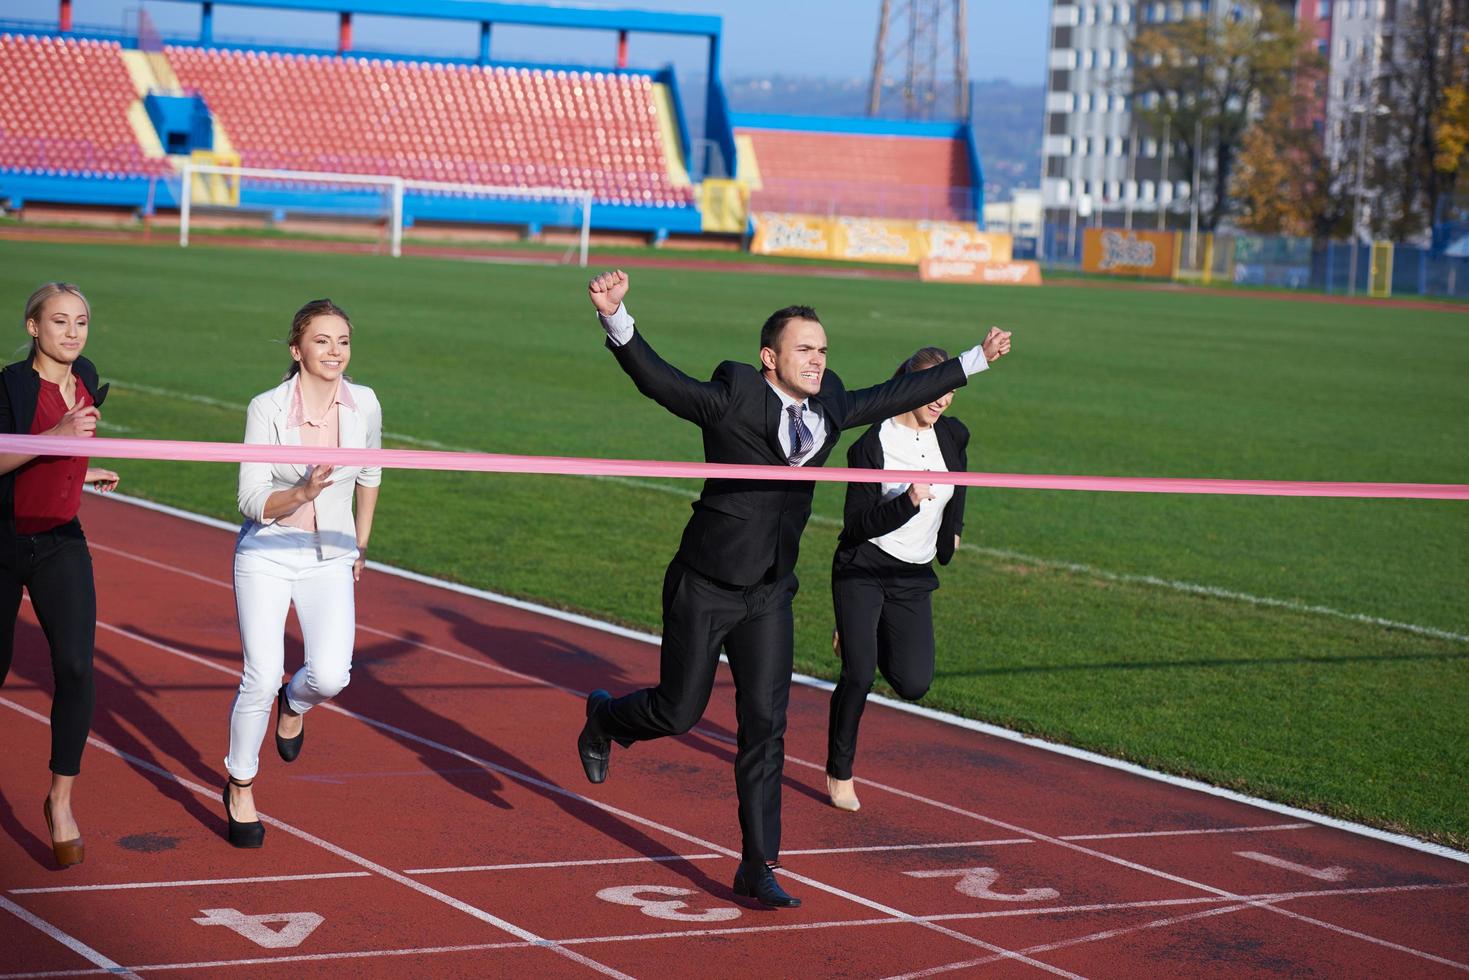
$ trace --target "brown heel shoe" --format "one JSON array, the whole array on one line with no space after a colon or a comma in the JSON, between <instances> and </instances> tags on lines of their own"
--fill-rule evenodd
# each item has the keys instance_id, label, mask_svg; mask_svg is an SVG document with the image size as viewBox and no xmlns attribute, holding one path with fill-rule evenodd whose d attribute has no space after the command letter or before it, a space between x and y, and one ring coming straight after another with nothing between
<instances>
[{"instance_id":1,"label":"brown heel shoe","mask_svg":"<svg viewBox=\"0 0 1469 980\"><path fill-rule=\"evenodd\" d=\"M85 855L84 845L82 838L78 837L67 841L52 841L53 854L59 866L66 867L82 863ZM43 803L43 811L48 829L48 837L54 838L52 814L50 801L48 796Z\"/></svg>"}]
</instances>

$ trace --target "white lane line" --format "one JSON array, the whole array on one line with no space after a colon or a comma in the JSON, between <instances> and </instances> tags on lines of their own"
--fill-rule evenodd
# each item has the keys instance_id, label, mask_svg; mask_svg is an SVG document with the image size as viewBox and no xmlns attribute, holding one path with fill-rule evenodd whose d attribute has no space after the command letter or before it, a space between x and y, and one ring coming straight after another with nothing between
<instances>
[{"instance_id":1,"label":"white lane line","mask_svg":"<svg viewBox=\"0 0 1469 980\"><path fill-rule=\"evenodd\" d=\"M1141 925L1117 928L1070 939L1031 947L1027 951L1031 953L1044 953L1086 943L1111 939L1145 930L1176 925L1195 920L1237 912L1252 907L1247 904L1238 904L1155 920ZM889 977L888 980L914 980L956 971L975 968L997 962L993 956L943 965L919 971Z\"/></svg>"},{"instance_id":2,"label":"white lane line","mask_svg":"<svg viewBox=\"0 0 1469 980\"><path fill-rule=\"evenodd\" d=\"M693 853L615 858L568 860L503 864L406 869L402 873L419 875L598 866L616 864L667 863L725 858L725 854L709 853ZM936 850L998 845L1021 845L1035 843L1029 839L1006 839L957 842L904 844L781 850L782 857L802 855L831 855L878 852Z\"/></svg>"},{"instance_id":3,"label":"white lane line","mask_svg":"<svg viewBox=\"0 0 1469 980\"><path fill-rule=\"evenodd\" d=\"M1469 643L1469 634L1336 609L1328 606L1255 595L1242 591L1149 575L1114 572L1083 563L1044 558L1010 550L961 543L959 551L1049 570L1085 575L1118 584L1139 585L1260 607L1337 619L1444 640ZM213 406L244 414L246 406L212 398L129 382L111 381L114 387ZM698 494L684 487L628 477L575 477L620 485L633 489L656 492L688 501L697 499ZM399 433L383 432L384 438L412 445L448 452L479 453L487 450L449 444ZM813 514L809 522L840 529L842 522L826 515Z\"/></svg>"},{"instance_id":4,"label":"white lane line","mask_svg":"<svg viewBox=\"0 0 1469 980\"><path fill-rule=\"evenodd\" d=\"M439 891L299 828L261 813L258 818L264 823L301 839L341 858L500 929L526 942L539 946L605 975L628 980L634 980L625 974L572 950L566 949L491 913ZM214 790L133 755L122 751L94 736L90 736L87 741L99 750L123 760L133 767L153 773L207 798L214 798ZM4 697L0 697L0 704L49 727L49 719ZM218 669L229 670L179 651L172 651ZM99 622L98 626L128 635L126 631ZM0 903L13 904L1 896ZM134 634L141 642L151 642Z\"/></svg>"},{"instance_id":5,"label":"white lane line","mask_svg":"<svg viewBox=\"0 0 1469 980\"><path fill-rule=\"evenodd\" d=\"M724 936L761 933L776 933L869 926L902 925L903 921L887 917L770 925L563 938L555 941L564 945L589 945ZM389 956L426 955L499 949L530 948L533 944L517 942L505 943L359 951L206 962L202 963L137 965L129 968L136 971L212 968L287 962ZM1224 903L1228 901L1211 895L1184 898L1056 907L1004 909L967 913L945 913L915 917L925 921L940 922L967 921L1004 917L1034 917ZM1283 901L1304 898L1382 894L1415 891L1448 890L1469 887L1465 885L1405 885L1257 894L1244 897L1252 901ZM110 970L85 970L0 974L0 980L14 980L108 974Z\"/></svg>"},{"instance_id":6,"label":"white lane line","mask_svg":"<svg viewBox=\"0 0 1469 980\"><path fill-rule=\"evenodd\" d=\"M454 757L498 774L506 779L513 779L530 786L557 794L613 815L627 821L683 840L701 848L706 848L737 861L741 857L738 852L683 831L640 815L591 798L543 779L483 759L441 742L437 742L416 733L382 721L359 714L331 702L319 706L319 710L333 712L370 726L411 742L416 742ZM782 868L782 874L795 882L800 882L821 891L844 898L849 902L879 911L903 921L920 921L921 926L973 946L979 946L1005 958L1015 958L1011 951L1000 946L951 930L947 927L929 923L923 923L915 917L897 909L836 886L794 873L786 868ZM235 671L198 655L160 642L119 626L97 620L97 629L104 629L146 646L150 646L166 653L214 671L234 675ZM417 883L368 860L343 850L341 855L350 855L349 859L395 880L412 884L418 889L436 896L442 895L441 901L458 902L458 900L431 889L424 884ZM1074 977L1075 975L1037 961L1018 956L1019 961L1025 962L1049 973L1064 977ZM290 829L297 836L306 837L324 848L335 849L335 845L312 837L302 830ZM521 931L510 933L537 942L547 943L555 949L561 949L556 944ZM269 818L261 817L267 823L276 823ZM504 924L511 929L520 929L508 923ZM1 698L0 704L13 704ZM12 706L24 711L18 704ZM488 915L488 911L482 913Z\"/></svg>"},{"instance_id":7,"label":"white lane line","mask_svg":"<svg viewBox=\"0 0 1469 980\"><path fill-rule=\"evenodd\" d=\"M286 882L371 877L367 871L346 872L205 879L60 886L10 889L9 894L15 895L167 888Z\"/></svg>"},{"instance_id":8,"label":"white lane line","mask_svg":"<svg viewBox=\"0 0 1469 980\"><path fill-rule=\"evenodd\" d=\"M740 853L680 830L564 788L556 784L480 758L423 736L327 702L317 708L339 714L393 735L440 751L500 775L579 802L631 822L669 835L736 860L740 859ZM933 923L928 923L890 906L783 868L781 873L793 880L905 921L917 922L926 928L968 944L981 947L1008 959L1013 958L1059 976L1076 977L1070 973L1015 954L1004 948ZM370 861L295 828L287 828L294 834L370 869L462 909L470 914L490 915ZM232 668L100 620L97 627L217 672L234 675ZM565 955L574 955L553 942L541 939L502 920L505 930L530 941L541 943ZM44 721L42 717L0 697L0 702ZM603 972L616 972L588 960ZM275 825L279 822L263 816L262 821ZM150 764L137 760L139 764L155 769ZM113 754L124 755L108 746ZM169 774L186 785L195 786Z\"/></svg>"},{"instance_id":9,"label":"white lane line","mask_svg":"<svg viewBox=\"0 0 1469 980\"><path fill-rule=\"evenodd\" d=\"M645 856L618 858L515 863L509 864L404 869L404 874L423 875L541 869L651 863L672 863L726 858L725 854L709 853L695 853L697 854Z\"/></svg>"},{"instance_id":10,"label":"white lane line","mask_svg":"<svg viewBox=\"0 0 1469 980\"><path fill-rule=\"evenodd\" d=\"M1215 894L1227 899L1237 901L1240 897L1232 892L1189 879L1065 840L992 818L947 803L868 779L862 779L864 785L878 788L913 801L930 805L960 815L966 816L999 828L1024 835L1033 839L1050 843L1146 874ZM1257 906L1287 917L1346 934L1387 947L1397 949L1435 961L1442 960L1432 954L1347 929L1287 910L1264 904ZM867 900L789 871L784 871L790 878L823 890L832 891L890 913L906 916L906 914ZM482 762L439 743L432 743L417 736L361 716L353 715L366 723L394 731L405 737L425 742L477 763ZM143 642L196 661L213 669L233 673L222 666L119 629L123 633ZM814 769L823 767L818 764L788 756L787 761ZM697 842L701 846L723 849L688 835L682 835L685 839ZM344 709L328 704L329 709L352 715ZM503 773L517 779L519 775L507 770ZM975 941L971 937L955 934L967 941ZM1313 817L1305 811L1298 811L1300 816ZM628 819L643 820L628 813ZM556 792L569 792L555 786ZM996 952L1011 952L997 947ZM570 794L584 800L588 799L577 794ZM1463 855L1461 859L1469 861L1469 855ZM550 788L554 784L544 784Z\"/></svg>"},{"instance_id":11,"label":"white lane line","mask_svg":"<svg viewBox=\"0 0 1469 980\"><path fill-rule=\"evenodd\" d=\"M1337 882L1345 880L1349 874L1349 869L1339 866L1319 868L1293 862L1275 856L1253 851L1236 851L1235 855L1321 880Z\"/></svg>"},{"instance_id":12,"label":"white lane line","mask_svg":"<svg viewBox=\"0 0 1469 980\"><path fill-rule=\"evenodd\" d=\"M1253 906L1299 921L1348 935L1372 943L1404 952L1432 961L1454 966L1465 966L1436 955L1342 927L1266 903L1253 901L1233 892L1084 846L956 806L868 780L862 780L866 785L877 786L902 797L926 803L957 815L966 816L995 827L1017 833L1148 875L1210 893L1229 901L1244 901Z\"/></svg>"},{"instance_id":13,"label":"white lane line","mask_svg":"<svg viewBox=\"0 0 1469 980\"><path fill-rule=\"evenodd\" d=\"M1135 871L1155 877L1161 877L1161 879L1197 889L1215 894L1231 901L1240 901L1240 896L1236 895L1229 890L1194 881L1181 876L1164 871L1159 868L1148 867L1150 865L1139 864L1135 861L1129 861L1124 858L1120 858L1115 855L1108 854L1104 851L1098 851L1068 840L1063 840L1059 837L1048 835L1032 830L991 817L981 814L950 804L915 793L896 788L896 786L888 786L874 780L865 779L860 781L866 786L874 786L874 788L882 789L906 799L939 808L953 814L966 815L974 820L980 821L1010 832L1029 837L1066 848L1094 858L1124 867L1130 868ZM412 739L437 748L441 749L473 763L487 765L513 779L524 779L542 786L552 792L565 793L583 801L592 802L593 805L600 805L577 793L571 793L570 790L562 789L552 783L545 783L544 780L537 780L523 774L516 773L512 770L508 770L483 760L478 760L470 755L448 746L441 743L430 741L414 734L382 722L373 720L364 716L359 716L335 705L329 704L325 706L333 711L337 711L348 716L357 718L367 724L371 724L384 730L388 730L404 738ZM1323 927L1342 933L1351 934L1358 939L1368 940L1368 942L1374 942L1380 945L1406 952L1421 956L1432 961L1441 961L1440 956L1436 956L1422 951L1416 951L1408 946L1402 946L1384 939L1378 939L1365 933L1358 933L1338 927L1324 921L1294 912L1264 904L1256 906L1260 908L1265 908L1280 915L1297 920ZM872 901L853 894L825 883L794 873L788 870L782 870L785 875L791 879L807 884L818 889L833 893L866 905L871 908L876 908L894 915L911 920L912 917L905 912L901 912L896 909L890 908ZM193 655L165 645L142 636L111 626L107 626L107 629L112 629L124 634L130 636L143 644L152 645L158 648L172 653L204 665L213 670L225 671L225 673L235 673L223 666ZM675 834L696 843L700 846L707 846L710 848L733 855L733 852L727 852L725 849L704 840L700 840L692 835L685 835L681 832L676 832L670 827L662 827L666 832ZM632 820L647 824L650 826L661 826L661 824L655 824L645 818L630 814L625 813L608 808L604 806L611 813L616 813ZM965 936L961 933L953 933L953 937L970 942L985 946L989 949L989 943L984 943L969 936ZM797 758L787 757L787 761L813 768L824 768L817 764L802 760L795 760ZM995 951L1001 954L1011 954L1012 951L1007 951L996 946ZM1041 966L1048 971L1055 971L1045 965ZM98 626L106 626L106 624L98 623ZM1465 860L1469 860L1469 855L1465 855ZM1308 816L1311 814L1301 813ZM943 930L943 932L948 932L948 930ZM1442 961L1451 963L1452 961ZM1037 965L1035 961L1032 965Z\"/></svg>"},{"instance_id":14,"label":"white lane line","mask_svg":"<svg viewBox=\"0 0 1469 980\"><path fill-rule=\"evenodd\" d=\"M338 952L317 954L298 954L244 959L138 965L130 969L141 972L153 972L173 970L221 969L231 967L254 966L271 966L277 964L344 960L364 958L394 957L534 948L537 944L524 942L503 942L468 945ZM89 970L85 971L58 971L0 974L0 980L39 980L53 978L108 974L108 970Z\"/></svg>"},{"instance_id":15,"label":"white lane line","mask_svg":"<svg viewBox=\"0 0 1469 980\"><path fill-rule=\"evenodd\" d=\"M1061 840L1072 841L1163 837L1170 836L1194 836L1198 835L1254 833L1286 831L1312 828L1315 824L1301 822L1285 824L1220 828L1189 829L1162 831L1097 834L1061 835Z\"/></svg>"},{"instance_id":16,"label":"white lane line","mask_svg":"<svg viewBox=\"0 0 1469 980\"><path fill-rule=\"evenodd\" d=\"M1207 795L1236 802L1286 816L1455 861L1469 864L1469 853L1410 837L1253 796L1058 743L896 699L871 694L868 701L954 727L979 733ZM661 642L658 636L496 593L369 561L369 568L410 581L584 627L610 635L641 641L657 647ZM109 495L113 500L235 534L239 531L237 525L154 502L115 493ZM831 682L795 673L792 682L829 692L835 687ZM532 679L583 698L585 692L575 692L549 681L534 678L503 668L491 667L518 677ZM227 587L232 586L183 569L173 568L174 572ZM166 568L173 567L119 552L125 557ZM805 763L823 771L825 766Z\"/></svg>"},{"instance_id":17,"label":"white lane line","mask_svg":"<svg viewBox=\"0 0 1469 980\"><path fill-rule=\"evenodd\" d=\"M0 909L10 913L56 942L66 947L101 968L107 974L141 980L137 975L91 947L19 905L0 895Z\"/></svg>"},{"instance_id":18,"label":"white lane line","mask_svg":"<svg viewBox=\"0 0 1469 980\"><path fill-rule=\"evenodd\" d=\"M820 855L950 849L989 846L1032 844L1032 840L1025 838L1008 838L955 842L920 843L823 848L795 849L782 849L781 856L808 855Z\"/></svg>"}]
</instances>

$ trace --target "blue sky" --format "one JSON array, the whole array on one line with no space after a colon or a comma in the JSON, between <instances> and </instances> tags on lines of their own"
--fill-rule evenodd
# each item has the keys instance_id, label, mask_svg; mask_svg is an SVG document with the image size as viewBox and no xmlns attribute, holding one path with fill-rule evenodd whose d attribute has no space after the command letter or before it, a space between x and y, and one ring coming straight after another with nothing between
<instances>
[{"instance_id":1,"label":"blue sky","mask_svg":"<svg viewBox=\"0 0 1469 980\"><path fill-rule=\"evenodd\" d=\"M724 18L724 77L782 74L832 78L864 77L870 74L880 0L581 0L580 6L656 10L719 15ZM968 0L968 39L971 78L1001 78L1024 84L1043 84L1049 3L1045 0ZM492 51L497 58L611 64L616 40L610 33L497 27ZM359 18L353 31L358 46L439 54L471 55L477 48L477 35L471 24ZM215 35L285 43L330 43L336 36L333 16L218 6L215 15ZM155 0L73 0L76 24L133 28L140 5L165 32L192 33L198 27L198 5ZM682 75L703 70L703 45L696 41L633 34L630 53L635 66L657 66L673 61ZM58 0L2 0L3 18L55 22Z\"/></svg>"}]
</instances>

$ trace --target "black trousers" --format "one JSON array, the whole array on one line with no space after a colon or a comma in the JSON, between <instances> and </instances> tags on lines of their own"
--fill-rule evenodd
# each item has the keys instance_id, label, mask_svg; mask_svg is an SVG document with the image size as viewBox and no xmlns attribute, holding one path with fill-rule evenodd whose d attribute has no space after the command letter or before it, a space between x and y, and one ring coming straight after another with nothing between
<instances>
[{"instance_id":1,"label":"black trousers","mask_svg":"<svg viewBox=\"0 0 1469 980\"><path fill-rule=\"evenodd\" d=\"M712 581L676 559L666 570L663 589L663 634L658 685L615 699L598 714L597 721L605 734L623 744L685 733L701 719L712 692L721 645L728 657L736 690L737 742L735 773L744 860L754 863L778 857L781 832L780 815L786 717L793 664L793 598L799 585L794 575L742 588Z\"/></svg>"},{"instance_id":2,"label":"black trousers","mask_svg":"<svg viewBox=\"0 0 1469 980\"><path fill-rule=\"evenodd\" d=\"M836 779L851 779L859 724L877 669L898 695L908 701L920 699L931 685L936 657L930 595L940 584L930 564L914 564L892 557L868 541L854 548L840 548L834 557L832 577L833 599L843 667L830 703L827 773Z\"/></svg>"},{"instance_id":3,"label":"black trousers","mask_svg":"<svg viewBox=\"0 0 1469 980\"><path fill-rule=\"evenodd\" d=\"M24 587L29 591L33 607L50 648L55 690L51 714L51 772L64 776L79 775L82 753L90 730L95 700L93 666L96 620L96 599L90 553L79 520L73 520L47 532L31 535L0 535L0 624L0 662L0 687L9 673L13 655L15 626Z\"/></svg>"}]
</instances>

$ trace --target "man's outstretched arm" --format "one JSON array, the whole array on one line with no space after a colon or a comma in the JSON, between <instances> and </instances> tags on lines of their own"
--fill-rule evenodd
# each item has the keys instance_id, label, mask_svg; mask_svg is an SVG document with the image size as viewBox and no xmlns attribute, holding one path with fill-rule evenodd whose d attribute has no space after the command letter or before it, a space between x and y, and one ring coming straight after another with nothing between
<instances>
[{"instance_id":1,"label":"man's outstretched arm","mask_svg":"<svg viewBox=\"0 0 1469 980\"><path fill-rule=\"evenodd\" d=\"M958 356L931 368L907 373L876 386L848 392L848 412L841 425L846 428L869 424L911 411L965 385L969 377L987 370L989 365L1009 352L1011 334L994 326L983 342Z\"/></svg>"},{"instance_id":2,"label":"man's outstretched arm","mask_svg":"<svg viewBox=\"0 0 1469 980\"><path fill-rule=\"evenodd\" d=\"M703 425L721 416L728 400L728 390L721 384L693 379L662 359L635 329L635 322L624 306L623 301L629 289L629 279L625 272L617 270L603 273L589 281L588 293L608 338L607 342L619 364L634 382L639 391L679 417Z\"/></svg>"}]
</instances>

